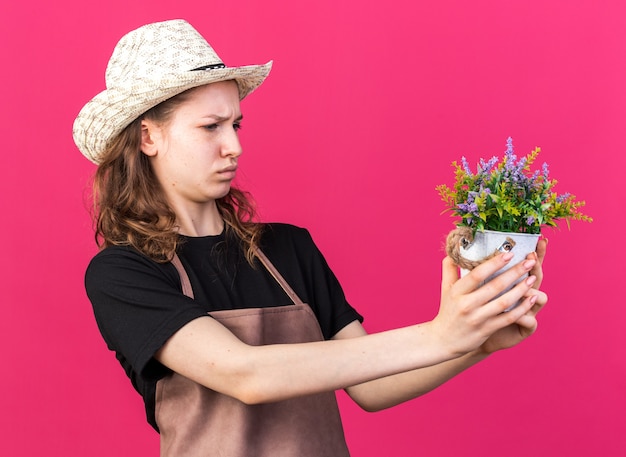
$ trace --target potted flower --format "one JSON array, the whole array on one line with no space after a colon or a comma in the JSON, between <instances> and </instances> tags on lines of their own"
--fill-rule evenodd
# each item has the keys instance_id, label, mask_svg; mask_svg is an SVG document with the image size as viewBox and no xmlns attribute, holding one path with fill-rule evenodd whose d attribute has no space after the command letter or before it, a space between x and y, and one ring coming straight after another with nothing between
<instances>
[{"instance_id":1,"label":"potted flower","mask_svg":"<svg viewBox=\"0 0 626 457\"><path fill-rule=\"evenodd\" d=\"M511 251L516 255L509 265L514 265L535 249L543 227L557 227L557 221L564 219L569 227L570 220L593 221L579 210L586 202L576 200L575 196L569 193L557 194L554 190L557 181L549 177L548 165L544 163L540 170L531 171L531 167L540 152L540 148L536 148L527 155L518 160L514 152L512 138L507 138L507 147L502 162L496 156L487 161L480 159L476 172L472 171L464 156L460 164L452 162L455 172L455 182L453 186L439 185L436 189L446 205L446 210L458 217L457 228L448 235L447 252L457 263L464 274L499 251Z\"/></svg>"}]
</instances>

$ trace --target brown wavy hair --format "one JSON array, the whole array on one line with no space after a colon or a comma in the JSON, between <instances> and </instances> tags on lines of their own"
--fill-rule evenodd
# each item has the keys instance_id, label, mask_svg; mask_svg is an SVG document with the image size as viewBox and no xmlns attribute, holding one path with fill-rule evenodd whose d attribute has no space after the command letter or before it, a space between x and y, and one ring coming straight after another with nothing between
<instances>
[{"instance_id":1,"label":"brown wavy hair","mask_svg":"<svg viewBox=\"0 0 626 457\"><path fill-rule=\"evenodd\" d=\"M163 263L172 260L180 241L175 213L170 206L149 162L149 158L141 152L141 119L149 119L162 125L169 121L175 109L188 98L191 89L170 99L151 109L127 126L108 146L93 178L93 200L96 243L102 248L110 246L131 246L157 262ZM225 224L226 234L235 236L241 243L248 261L252 265L263 225L254 221L256 214L253 202L248 193L231 187L229 194L215 201Z\"/></svg>"}]
</instances>

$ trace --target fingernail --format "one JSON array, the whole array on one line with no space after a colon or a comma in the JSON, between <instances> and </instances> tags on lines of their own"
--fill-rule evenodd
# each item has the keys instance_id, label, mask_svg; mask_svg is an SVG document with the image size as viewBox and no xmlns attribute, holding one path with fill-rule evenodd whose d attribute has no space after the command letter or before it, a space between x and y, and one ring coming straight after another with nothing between
<instances>
[{"instance_id":1,"label":"fingernail","mask_svg":"<svg viewBox=\"0 0 626 457\"><path fill-rule=\"evenodd\" d=\"M523 267L527 269L530 269L535 265L536 261L534 260L527 260L523 263Z\"/></svg>"},{"instance_id":2,"label":"fingernail","mask_svg":"<svg viewBox=\"0 0 626 457\"><path fill-rule=\"evenodd\" d=\"M510 261L514 256L515 255L511 252L507 252L502 255L503 260L508 261Z\"/></svg>"},{"instance_id":3,"label":"fingernail","mask_svg":"<svg viewBox=\"0 0 626 457\"><path fill-rule=\"evenodd\" d=\"M531 305L534 305L536 303L537 297L538 296L534 295L530 297L530 301Z\"/></svg>"},{"instance_id":4,"label":"fingernail","mask_svg":"<svg viewBox=\"0 0 626 457\"><path fill-rule=\"evenodd\" d=\"M526 280L526 284L529 286L532 286L536 280L537 279L536 276L532 275L533 276L529 276Z\"/></svg>"}]
</instances>

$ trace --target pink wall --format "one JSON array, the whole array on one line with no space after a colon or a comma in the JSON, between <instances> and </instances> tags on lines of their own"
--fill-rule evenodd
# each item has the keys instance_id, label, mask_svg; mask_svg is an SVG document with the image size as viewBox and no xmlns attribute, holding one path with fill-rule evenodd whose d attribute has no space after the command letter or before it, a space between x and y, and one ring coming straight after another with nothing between
<instances>
[{"instance_id":1,"label":"pink wall","mask_svg":"<svg viewBox=\"0 0 626 457\"><path fill-rule=\"evenodd\" d=\"M141 402L99 336L82 285L83 270L95 250L83 192L95 168L77 152L71 138L71 124L81 105L103 88L104 67L115 43L126 31L147 22L183 16L196 25L229 64L261 63L273 58L276 64L268 82L243 105L245 116L242 184L256 195L264 219L286 221L308 227L343 284L350 301L366 316L366 328L375 331L433 318L437 308L442 240L451 226L433 187L452 178L449 163L464 154L473 160L503 152L507 135L513 137L519 154L540 145L560 188L586 199L594 224L574 223L572 230L551 231L544 289L552 296L535 336L520 347L493 357L426 397L380 414L365 414L341 398L348 439L354 456L622 456L626 450L624 415L626 410L625 307L620 287L624 277L621 240L624 224L624 129L626 118L626 10L622 1L495 0L419 2L412 0L385 2L319 0L310 3L281 0L223 2L155 0L151 2L59 0L55 2L5 2L0 6L1 118L3 150L0 155L3 261L0 266L2 313L0 328L3 367L0 456L118 456L157 455L158 439L145 422Z\"/></svg>"}]
</instances>

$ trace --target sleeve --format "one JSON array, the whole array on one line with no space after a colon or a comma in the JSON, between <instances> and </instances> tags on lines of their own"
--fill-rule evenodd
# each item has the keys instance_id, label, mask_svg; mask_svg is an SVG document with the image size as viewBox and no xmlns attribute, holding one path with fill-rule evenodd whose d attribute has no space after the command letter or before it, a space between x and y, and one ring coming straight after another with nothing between
<instances>
[{"instance_id":1,"label":"sleeve","mask_svg":"<svg viewBox=\"0 0 626 457\"><path fill-rule=\"evenodd\" d=\"M173 265L157 263L130 248L111 247L102 251L92 259L86 272L85 283L87 294L92 304L96 320L100 331L109 348L114 351L135 386L139 386L137 376L147 379L159 379L167 370L152 357L174 333L187 323L196 318L207 315L206 311L193 300L182 294L180 283L180 279Z\"/></svg>"},{"instance_id":2,"label":"sleeve","mask_svg":"<svg viewBox=\"0 0 626 457\"><path fill-rule=\"evenodd\" d=\"M350 305L345 296L342 286L313 240L308 230L288 225L279 225L272 225L270 232L271 236L283 240L271 248L279 252L272 253L270 260L277 259L275 264L296 292L312 309L316 315L325 338L329 339L347 325L356 320L363 322L363 317ZM295 258L291 259L283 253L287 251L294 252ZM292 246L283 246L287 242ZM265 252L269 257L271 252Z\"/></svg>"},{"instance_id":3,"label":"sleeve","mask_svg":"<svg viewBox=\"0 0 626 457\"><path fill-rule=\"evenodd\" d=\"M310 270L311 274L313 297L311 300L313 308L322 308L319 312L322 320L326 319L326 322L322 321L321 325L326 333L325 337L329 339L347 325L356 320L363 323L363 317L350 305L345 296L342 286L334 273L329 266L323 255L314 242L309 232L305 230L307 242L311 244ZM323 307L331 308L324 312Z\"/></svg>"}]
</instances>

